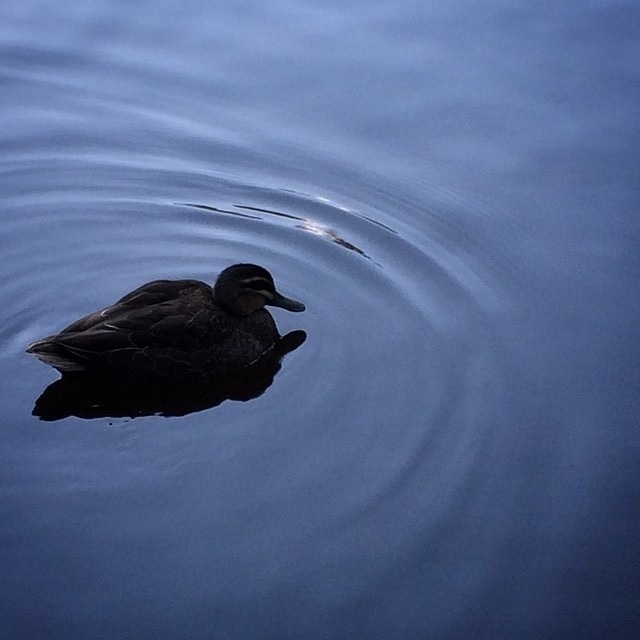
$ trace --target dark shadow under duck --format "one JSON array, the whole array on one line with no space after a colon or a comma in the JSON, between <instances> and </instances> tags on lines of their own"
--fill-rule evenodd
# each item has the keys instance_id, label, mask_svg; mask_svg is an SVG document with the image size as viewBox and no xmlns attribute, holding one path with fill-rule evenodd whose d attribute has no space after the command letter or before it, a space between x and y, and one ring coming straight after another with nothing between
<instances>
[{"instance_id":1,"label":"dark shadow under duck","mask_svg":"<svg viewBox=\"0 0 640 640\"><path fill-rule=\"evenodd\" d=\"M86 373L81 376L64 375L47 387L36 401L32 413L44 421L50 422L73 416L85 419L135 417L158 415L167 417L182 416L214 407L227 400L248 401L261 395L270 386L281 367L281 361L283 357L303 344L307 333L298 329L283 336L256 362L243 369L237 374L211 380L203 379L192 381L161 380L133 382L106 377L98 373Z\"/></svg>"},{"instance_id":2,"label":"dark shadow under duck","mask_svg":"<svg viewBox=\"0 0 640 640\"><path fill-rule=\"evenodd\" d=\"M41 339L28 346L27 351L68 377L84 376L88 373L109 376L122 381L150 382L154 380L208 381L216 377L235 375L259 360L277 344L280 336L272 316L264 307L270 305L296 312L304 311L304 305L277 292L271 274L264 268L251 264L237 264L222 270L213 287L198 280L158 280L145 284L124 296L113 305L79 319L57 334Z\"/></svg>"}]
</instances>

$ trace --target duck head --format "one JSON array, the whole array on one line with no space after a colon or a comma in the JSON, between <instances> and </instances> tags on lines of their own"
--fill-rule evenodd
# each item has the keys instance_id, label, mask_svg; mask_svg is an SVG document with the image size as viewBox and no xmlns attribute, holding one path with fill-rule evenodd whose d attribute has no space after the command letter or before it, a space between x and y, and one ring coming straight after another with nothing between
<instances>
[{"instance_id":1,"label":"duck head","mask_svg":"<svg viewBox=\"0 0 640 640\"><path fill-rule=\"evenodd\" d=\"M305 304L284 296L277 291L271 274L265 268L252 264L237 264L224 269L219 275L214 286L214 298L217 303L230 313L236 316L247 316L262 308L266 305L278 307L294 312L300 312L305 310Z\"/></svg>"}]
</instances>

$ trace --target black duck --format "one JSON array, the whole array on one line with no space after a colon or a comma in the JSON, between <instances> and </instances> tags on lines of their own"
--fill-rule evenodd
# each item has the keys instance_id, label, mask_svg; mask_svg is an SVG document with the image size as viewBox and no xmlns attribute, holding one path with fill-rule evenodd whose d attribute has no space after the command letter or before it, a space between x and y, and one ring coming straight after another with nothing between
<instances>
[{"instance_id":1,"label":"black duck","mask_svg":"<svg viewBox=\"0 0 640 640\"><path fill-rule=\"evenodd\" d=\"M64 374L71 375L82 373L113 375L122 380L178 379L182 381L235 374L258 360L273 348L281 338L272 316L264 307L270 305L296 312L304 311L304 305L277 292L271 274L264 268L251 264L237 264L222 270L213 287L198 280L156 280L143 285L126 295L111 306L83 317L58 333L29 344L27 351Z\"/></svg>"}]
</instances>

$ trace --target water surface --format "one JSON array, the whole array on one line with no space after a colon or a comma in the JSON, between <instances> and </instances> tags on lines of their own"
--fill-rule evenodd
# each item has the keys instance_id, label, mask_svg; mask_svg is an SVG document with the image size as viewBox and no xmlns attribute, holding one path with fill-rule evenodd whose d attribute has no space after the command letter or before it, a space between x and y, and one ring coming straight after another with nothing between
<instances>
[{"instance_id":1,"label":"water surface","mask_svg":"<svg viewBox=\"0 0 640 640\"><path fill-rule=\"evenodd\" d=\"M0 238L0 306L2 427L2 627L9 638L569 638L633 637L638 595L638 294L638 39L632 27L637 11L624 1L513 6L499 1L401 4L293 2L263 3L133 2L52 3L8 0L0 9ZM47 423L30 414L37 398L58 375L23 352L26 345L154 278L199 278L211 282L223 267L240 260L263 264L285 293L307 304L304 315L273 311L281 331L305 330L307 341L285 357L270 386L253 399L227 401L178 416L66 418Z\"/></svg>"}]
</instances>

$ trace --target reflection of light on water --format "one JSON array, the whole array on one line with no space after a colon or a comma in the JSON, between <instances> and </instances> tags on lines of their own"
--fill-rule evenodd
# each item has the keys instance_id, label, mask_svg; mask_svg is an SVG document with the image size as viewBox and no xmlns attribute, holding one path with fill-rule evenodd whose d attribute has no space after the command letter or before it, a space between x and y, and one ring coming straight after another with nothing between
<instances>
[{"instance_id":1,"label":"reflection of light on water","mask_svg":"<svg viewBox=\"0 0 640 640\"><path fill-rule=\"evenodd\" d=\"M332 233L332 231L324 225L314 221L310 220L306 220L301 224L297 225L297 227L314 234L321 236L326 236Z\"/></svg>"},{"instance_id":2,"label":"reflection of light on water","mask_svg":"<svg viewBox=\"0 0 640 640\"><path fill-rule=\"evenodd\" d=\"M324 203L328 204L337 209L347 213L351 213L351 209L347 207L338 204L328 198L321 196L317 196L317 200L323 203Z\"/></svg>"},{"instance_id":3,"label":"reflection of light on water","mask_svg":"<svg viewBox=\"0 0 640 640\"><path fill-rule=\"evenodd\" d=\"M315 196L316 200L330 206L334 209L356 216L361 219L374 224L394 234L398 233L394 229L382 223L375 219L357 212L355 210L345 206L337 204L335 201L323 196Z\"/></svg>"},{"instance_id":4,"label":"reflection of light on water","mask_svg":"<svg viewBox=\"0 0 640 640\"><path fill-rule=\"evenodd\" d=\"M243 213L210 205L191 203L181 203L182 205L214 213L233 215L255 220L264 220L262 217L246 213L248 211L274 216L285 221L295 221L295 227L328 240L342 247L355 252L364 257L370 258L362 249L342 238L337 230L328 227L316 221L291 214L255 206L245 205L233 205L237 209L242 209ZM329 205L345 213L353 213L350 209L336 204L324 197L317 197L317 200Z\"/></svg>"},{"instance_id":5,"label":"reflection of light on water","mask_svg":"<svg viewBox=\"0 0 640 640\"><path fill-rule=\"evenodd\" d=\"M369 256L362 250L339 236L336 230L327 227L321 224L311 220L306 220L301 223L296 225L296 227L303 230L325 238L338 245L355 252L364 257L369 258Z\"/></svg>"}]
</instances>

